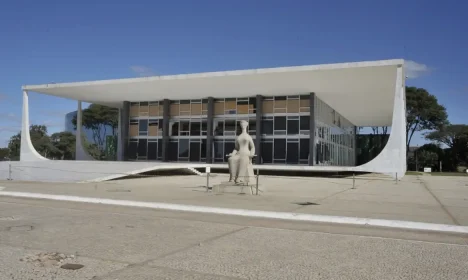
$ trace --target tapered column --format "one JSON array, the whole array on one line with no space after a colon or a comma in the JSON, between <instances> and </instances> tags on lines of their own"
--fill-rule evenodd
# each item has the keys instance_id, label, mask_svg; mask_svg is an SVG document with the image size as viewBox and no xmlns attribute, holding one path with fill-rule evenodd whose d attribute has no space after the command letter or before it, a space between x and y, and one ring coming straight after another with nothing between
<instances>
[{"instance_id":1,"label":"tapered column","mask_svg":"<svg viewBox=\"0 0 468 280\"><path fill-rule=\"evenodd\" d=\"M30 136L29 112L28 93L25 89L23 92L22 122L21 133L20 157L20 161L27 161L48 160L37 152L32 143Z\"/></svg>"},{"instance_id":2,"label":"tapered column","mask_svg":"<svg viewBox=\"0 0 468 280\"><path fill-rule=\"evenodd\" d=\"M262 120L263 112L262 108L263 104L263 96L261 95L257 95L256 98L256 133L255 150L257 157L256 155L255 163L257 164L261 164L261 150L262 130Z\"/></svg>"},{"instance_id":3,"label":"tapered column","mask_svg":"<svg viewBox=\"0 0 468 280\"><path fill-rule=\"evenodd\" d=\"M208 98L207 109L207 131L206 152L206 162L209 163L213 163L213 144L214 138L213 131L214 105L214 100L213 96Z\"/></svg>"},{"instance_id":4,"label":"tapered column","mask_svg":"<svg viewBox=\"0 0 468 280\"><path fill-rule=\"evenodd\" d=\"M168 161L169 159L169 150L168 152L169 144L169 130L170 110L170 100L168 99L164 99L163 102L163 127L162 148L162 161Z\"/></svg>"},{"instance_id":5,"label":"tapered column","mask_svg":"<svg viewBox=\"0 0 468 280\"><path fill-rule=\"evenodd\" d=\"M75 153L75 160L82 160L89 161L96 160L91 156L90 156L84 148L82 143L83 137L82 128L83 126L82 121L83 117L82 110L82 102L78 101L77 115L76 122L76 139L75 144L76 142Z\"/></svg>"},{"instance_id":6,"label":"tapered column","mask_svg":"<svg viewBox=\"0 0 468 280\"><path fill-rule=\"evenodd\" d=\"M308 159L309 166L313 166L315 162L315 155L316 151L315 142L315 131L316 127L315 110L315 93L310 93L309 97L310 113L310 118L309 123L310 127L309 152L309 161Z\"/></svg>"}]
</instances>

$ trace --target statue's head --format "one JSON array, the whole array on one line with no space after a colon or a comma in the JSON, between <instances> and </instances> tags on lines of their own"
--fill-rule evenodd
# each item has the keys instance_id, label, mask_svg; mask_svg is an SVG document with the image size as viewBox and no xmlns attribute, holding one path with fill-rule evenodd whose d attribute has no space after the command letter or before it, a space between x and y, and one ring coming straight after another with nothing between
<instances>
[{"instance_id":1,"label":"statue's head","mask_svg":"<svg viewBox=\"0 0 468 280\"><path fill-rule=\"evenodd\" d=\"M242 129L246 129L248 126L248 122L244 120L242 120L241 122L240 120L240 125Z\"/></svg>"}]
</instances>

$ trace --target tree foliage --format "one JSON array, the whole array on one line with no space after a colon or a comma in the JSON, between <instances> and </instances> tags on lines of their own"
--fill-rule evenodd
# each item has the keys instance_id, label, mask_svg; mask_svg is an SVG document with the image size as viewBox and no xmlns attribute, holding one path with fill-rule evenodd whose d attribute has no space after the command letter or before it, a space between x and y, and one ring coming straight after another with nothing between
<instances>
[{"instance_id":1,"label":"tree foliage","mask_svg":"<svg viewBox=\"0 0 468 280\"><path fill-rule=\"evenodd\" d=\"M91 130L94 142L101 154L98 158L105 154L106 136L108 133L107 129L110 128L113 136L115 136L117 131L118 123L118 109L105 106L97 104L91 104L89 107L83 110L83 118L82 123L85 128ZM72 122L76 130L77 118L75 115ZM92 151L88 150L88 153L92 154Z\"/></svg>"},{"instance_id":2,"label":"tree foliage","mask_svg":"<svg viewBox=\"0 0 468 280\"><path fill-rule=\"evenodd\" d=\"M9 148L0 148L0 161L9 159L10 155L10 151Z\"/></svg>"},{"instance_id":3,"label":"tree foliage","mask_svg":"<svg viewBox=\"0 0 468 280\"><path fill-rule=\"evenodd\" d=\"M47 158L52 159L69 159L71 160L75 158L75 136L69 132L64 132L54 133L51 137L47 133L47 127L43 125L30 125L30 136L32 144L38 153ZM10 138L8 146L11 160L20 160L21 133L18 133Z\"/></svg>"},{"instance_id":4,"label":"tree foliage","mask_svg":"<svg viewBox=\"0 0 468 280\"><path fill-rule=\"evenodd\" d=\"M422 88L410 87L406 87L406 103L407 123L406 127L407 139L407 150L408 152L411 140L415 132L426 130L432 130L440 128L447 124L447 113L445 107L439 104L437 98Z\"/></svg>"},{"instance_id":5,"label":"tree foliage","mask_svg":"<svg viewBox=\"0 0 468 280\"><path fill-rule=\"evenodd\" d=\"M44 125L31 125L30 130L30 135L31 141L34 147L38 153L47 158L57 154L59 151L52 143L50 138L47 133L47 127Z\"/></svg>"},{"instance_id":6,"label":"tree foliage","mask_svg":"<svg viewBox=\"0 0 468 280\"><path fill-rule=\"evenodd\" d=\"M75 158L75 147L76 137L70 132L59 132L51 135L50 137L52 144L56 149L53 154L53 157L57 159L66 160L71 160Z\"/></svg>"},{"instance_id":7,"label":"tree foliage","mask_svg":"<svg viewBox=\"0 0 468 280\"><path fill-rule=\"evenodd\" d=\"M452 155L458 164L468 164L468 125L460 124L449 124L427 134L425 139L448 146L450 150Z\"/></svg>"},{"instance_id":8,"label":"tree foliage","mask_svg":"<svg viewBox=\"0 0 468 280\"><path fill-rule=\"evenodd\" d=\"M10 152L10 159L13 160L19 160L20 156L21 135L20 133L16 133L18 134L12 136L9 141L8 148Z\"/></svg>"}]
</instances>

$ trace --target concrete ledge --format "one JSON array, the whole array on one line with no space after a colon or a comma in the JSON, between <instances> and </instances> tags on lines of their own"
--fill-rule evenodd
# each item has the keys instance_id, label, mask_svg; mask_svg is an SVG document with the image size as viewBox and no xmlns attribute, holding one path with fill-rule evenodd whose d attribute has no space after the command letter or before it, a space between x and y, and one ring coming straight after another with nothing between
<instances>
[{"instance_id":1,"label":"concrete ledge","mask_svg":"<svg viewBox=\"0 0 468 280\"><path fill-rule=\"evenodd\" d=\"M60 195L43 194L37 193L0 191L0 196L50 200L76 202L122 206L181 211L216 214L242 216L246 217L265 218L286 220L331 223L370 226L416 230L468 234L468 226L462 226L404 221L351 217L303 214L287 212L262 211L241 209L210 207L176 204L120 200Z\"/></svg>"}]
</instances>

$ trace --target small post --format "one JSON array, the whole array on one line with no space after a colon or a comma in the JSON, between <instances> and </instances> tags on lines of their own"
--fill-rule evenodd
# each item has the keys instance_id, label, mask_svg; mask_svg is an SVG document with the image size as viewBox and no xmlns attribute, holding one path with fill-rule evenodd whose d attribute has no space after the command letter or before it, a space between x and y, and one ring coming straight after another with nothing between
<instances>
[{"instance_id":1,"label":"small post","mask_svg":"<svg viewBox=\"0 0 468 280\"><path fill-rule=\"evenodd\" d=\"M12 180L12 173L11 160L9 163L9 173L8 180Z\"/></svg>"},{"instance_id":2,"label":"small post","mask_svg":"<svg viewBox=\"0 0 468 280\"><path fill-rule=\"evenodd\" d=\"M258 195L259 189L259 169L257 165L256 183L256 195Z\"/></svg>"},{"instance_id":3,"label":"small post","mask_svg":"<svg viewBox=\"0 0 468 280\"><path fill-rule=\"evenodd\" d=\"M207 177L206 192L210 191L209 190L209 183L210 171L210 167L206 167L205 172Z\"/></svg>"},{"instance_id":4,"label":"small post","mask_svg":"<svg viewBox=\"0 0 468 280\"><path fill-rule=\"evenodd\" d=\"M397 174L399 173L395 173L395 183L398 184L398 175Z\"/></svg>"},{"instance_id":5,"label":"small post","mask_svg":"<svg viewBox=\"0 0 468 280\"><path fill-rule=\"evenodd\" d=\"M353 173L353 185L352 189L355 189L355 173Z\"/></svg>"}]
</instances>

